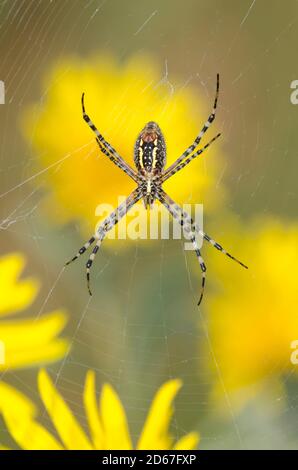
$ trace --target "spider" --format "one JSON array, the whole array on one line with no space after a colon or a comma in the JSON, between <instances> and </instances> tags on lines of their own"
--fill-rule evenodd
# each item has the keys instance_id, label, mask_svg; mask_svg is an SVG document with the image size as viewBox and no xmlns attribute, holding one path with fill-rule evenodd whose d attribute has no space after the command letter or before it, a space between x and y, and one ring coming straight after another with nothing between
<instances>
[{"instance_id":1,"label":"spider","mask_svg":"<svg viewBox=\"0 0 298 470\"><path fill-rule=\"evenodd\" d=\"M194 234L198 233L201 237L227 256L247 269L247 266L227 252L223 247L195 225L190 215L183 211L181 207L172 200L162 188L163 183L187 165L194 159L205 151L221 134L218 134L202 147L198 149L202 137L215 119L219 89L219 74L217 74L216 93L212 111L202 129L193 142L175 162L165 169L166 159L166 147L164 137L158 124L154 122L148 122L140 133L136 141L134 149L134 161L136 170L129 165L105 139L85 112L84 92L81 99L83 118L95 134L101 152L107 156L111 161L135 181L137 187L122 204L121 204L104 220L95 233L66 265L74 261L95 243L94 247L86 264L87 285L90 296L92 294L90 288L90 272L93 261L107 232L115 226L142 197L145 207L151 209L156 199L165 206L174 219L178 221L191 241L202 272L201 291L198 306L201 302L204 292L206 276L206 267Z\"/></svg>"}]
</instances>

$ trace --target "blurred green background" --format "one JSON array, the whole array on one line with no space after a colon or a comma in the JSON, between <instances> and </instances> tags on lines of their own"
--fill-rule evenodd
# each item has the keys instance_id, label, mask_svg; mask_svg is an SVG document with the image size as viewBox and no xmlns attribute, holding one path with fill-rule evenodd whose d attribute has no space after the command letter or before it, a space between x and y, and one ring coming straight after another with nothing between
<instances>
[{"instance_id":1,"label":"blurred green background","mask_svg":"<svg viewBox=\"0 0 298 470\"><path fill-rule=\"evenodd\" d=\"M5 219L34 191L10 224L1 224L1 252L22 251L28 259L26 274L34 275L43 283L34 311L65 307L71 315L66 333L72 341L72 350L65 360L48 368L54 375L58 373L58 385L84 426L85 421L81 400L83 379L88 368L96 370L98 383L108 381L115 386L126 407L133 436L138 436L153 393L169 377L180 377L185 385L178 397L173 425L174 436L196 428L201 434L200 448L297 448L297 408L298 384L291 376L286 379L287 395L286 404L279 413L270 413L252 405L246 407L236 416L228 408L221 414L208 398L214 372L203 367L209 350L203 304L200 314L196 306L199 269L191 260L192 253L184 254L180 241L157 241L149 245L141 241L130 243L128 249L102 250L95 263L93 284L94 296L90 301L86 292L84 262L78 262L57 280L63 264L83 242L75 223L58 227L51 224L40 207L44 195L43 174L29 181L35 154L21 135L19 122L22 110L33 101L43 102L40 83L50 64L69 56L85 57L106 50L123 62L133 54L151 53L161 65L167 63L169 81L172 74L204 94L207 85L209 98L213 92L216 73L221 75L220 103L216 127L225 131L221 145L226 158L221 161L220 182L231 193L228 208L245 223L251 216L272 214L276 217L294 219L297 215L297 108L290 101L290 83L298 77L296 54L298 35L298 4L295 0L266 2L247 0L176 1L172 0L142 2L134 0L46 1L18 2L0 2L0 45L1 57L0 78L6 84L6 104L0 106L0 153L1 221ZM36 369L6 373L5 378L35 399ZM212 233L220 236L222 229L213 227ZM8 440L2 424L1 440ZM208 217L205 213L205 227L207 231ZM216 274L209 271L209 280ZM50 426L45 415L42 420Z\"/></svg>"}]
</instances>

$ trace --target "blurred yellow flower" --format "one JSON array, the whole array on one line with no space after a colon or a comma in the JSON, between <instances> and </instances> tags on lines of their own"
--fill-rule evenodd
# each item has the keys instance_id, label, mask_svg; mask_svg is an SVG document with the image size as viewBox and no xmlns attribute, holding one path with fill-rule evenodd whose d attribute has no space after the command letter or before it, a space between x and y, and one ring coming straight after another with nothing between
<instances>
[{"instance_id":1,"label":"blurred yellow flower","mask_svg":"<svg viewBox=\"0 0 298 470\"><path fill-rule=\"evenodd\" d=\"M119 64L112 56L103 55L86 60L66 59L53 67L46 76L43 86L43 100L28 107L22 118L22 127L26 138L35 151L37 161L46 185L50 190L47 207L54 221L60 223L76 220L85 235L91 234L97 221L95 210L99 203L118 205L118 196L126 196L136 187L134 182L100 153L93 134L83 120L81 108L81 95L84 90L86 110L103 135L129 163L133 166L133 149L136 138L146 122L153 120L159 123L166 139L169 163L173 162L193 141L211 112L215 92L216 78L210 84L210 99L199 97L191 87L181 87L175 91L172 84L151 58L140 56L132 57L126 64ZM199 158L165 184L165 188L178 203L206 202L208 210L223 202L222 190L213 191L219 176L218 161L214 156L220 153L220 141L210 151ZM205 138L206 142L217 133L216 124Z\"/></svg>"},{"instance_id":2,"label":"blurred yellow flower","mask_svg":"<svg viewBox=\"0 0 298 470\"><path fill-rule=\"evenodd\" d=\"M268 390L274 397L281 396L282 375L295 368L291 362L291 342L298 339L298 319L297 310L298 300L297 277L298 255L298 225L271 219L248 224L242 229L231 221L227 221L228 230L222 241L237 253L240 258L246 260L249 267L248 271L240 270L231 263L225 263L217 253L212 253L208 272L215 271L219 283L217 293L210 294L206 306L208 314L208 329L213 350L218 366L216 373L219 378L213 389L213 398L218 401L227 392L234 401L236 407L240 407L256 396L268 398ZM208 368L215 362L212 358Z\"/></svg>"},{"instance_id":3,"label":"blurred yellow flower","mask_svg":"<svg viewBox=\"0 0 298 470\"><path fill-rule=\"evenodd\" d=\"M59 393L45 370L40 370L38 378L39 394L57 433L55 438L50 432L36 421L37 411L36 407L28 398L12 387L4 382L0 383L0 409L9 432L16 442L22 449L61 450L74 450L78 449L91 450L95 449L108 450L128 450L133 448L126 417L122 404L113 388L108 384L103 385L99 403L97 403L95 385L95 375L93 371L88 371L85 383L83 397L89 431L89 437L85 432L62 397ZM194 449L197 445L200 436L195 432L189 433L175 443L169 432L169 426L173 411L172 403L181 385L180 380L170 380L161 386L154 398L147 418L136 447L138 449L180 449L189 450Z\"/></svg>"},{"instance_id":4,"label":"blurred yellow flower","mask_svg":"<svg viewBox=\"0 0 298 470\"><path fill-rule=\"evenodd\" d=\"M19 277L24 267L25 261L23 255L15 252L0 258L0 284L1 288L0 299L0 347L1 351L0 370L6 370L10 368L17 368L30 367L34 365L55 361L61 358L64 354L68 345L66 339L56 338L64 327L66 322L66 314L61 310L57 310L43 315L38 318L31 317L25 319L17 318L8 320L7 318L27 309L33 302L37 294L39 286L35 279L28 278L19 281Z\"/></svg>"}]
</instances>

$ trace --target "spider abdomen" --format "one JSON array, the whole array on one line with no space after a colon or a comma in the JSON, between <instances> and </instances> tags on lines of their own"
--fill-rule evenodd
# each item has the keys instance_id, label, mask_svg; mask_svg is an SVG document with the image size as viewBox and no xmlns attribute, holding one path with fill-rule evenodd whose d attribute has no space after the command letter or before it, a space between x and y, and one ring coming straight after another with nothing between
<instances>
[{"instance_id":1,"label":"spider abdomen","mask_svg":"<svg viewBox=\"0 0 298 470\"><path fill-rule=\"evenodd\" d=\"M164 138L158 125L153 122L148 122L138 137L135 145L134 158L135 164L139 172L143 174L150 173L157 174L161 172L165 165L166 161L166 150Z\"/></svg>"}]
</instances>

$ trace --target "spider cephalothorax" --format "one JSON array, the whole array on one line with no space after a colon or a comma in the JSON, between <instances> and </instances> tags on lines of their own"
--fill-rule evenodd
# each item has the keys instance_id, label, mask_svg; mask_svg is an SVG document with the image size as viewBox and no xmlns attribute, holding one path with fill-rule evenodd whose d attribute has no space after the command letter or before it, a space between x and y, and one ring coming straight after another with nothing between
<instances>
[{"instance_id":1,"label":"spider cephalothorax","mask_svg":"<svg viewBox=\"0 0 298 470\"><path fill-rule=\"evenodd\" d=\"M156 123L151 121L146 124L146 125L139 135L136 141L134 151L134 161L140 178L139 187L142 193L145 207L147 208L151 208L157 196L158 190L160 186L160 176L165 166L166 158L166 147L164 138L160 128Z\"/></svg>"},{"instance_id":2,"label":"spider cephalothorax","mask_svg":"<svg viewBox=\"0 0 298 470\"><path fill-rule=\"evenodd\" d=\"M95 245L86 264L88 289L91 296L89 283L90 279L90 270L94 259L105 236L131 208L143 197L145 208L150 208L156 199L165 206L170 213L183 227L193 245L202 273L201 295L198 304L202 301L205 284L206 268L196 238L196 233L217 249L244 267L248 267L235 258L197 226L186 212L167 195L161 186L165 181L183 168L195 158L206 150L220 135L219 133L200 149L198 147L203 136L215 118L219 88L219 74L217 80L216 94L213 109L208 119L194 141L177 160L164 170L166 159L166 149L164 137L158 125L154 121L148 122L137 138L134 153L134 159L137 171L132 168L103 137L86 113L84 105L84 93L82 97L82 104L83 118L95 134L97 142L102 153L106 155L111 161L135 181L137 187L124 202L107 217L98 228L96 232L67 264L77 259L82 254L96 241Z\"/></svg>"}]
</instances>

